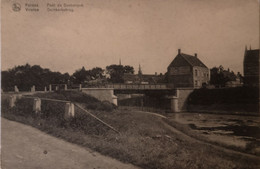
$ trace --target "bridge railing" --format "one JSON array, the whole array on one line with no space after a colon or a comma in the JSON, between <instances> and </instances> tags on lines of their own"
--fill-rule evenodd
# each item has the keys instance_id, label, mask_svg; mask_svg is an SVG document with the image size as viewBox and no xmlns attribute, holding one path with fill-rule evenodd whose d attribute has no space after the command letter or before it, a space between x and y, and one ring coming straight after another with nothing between
<instances>
[{"instance_id":1,"label":"bridge railing","mask_svg":"<svg viewBox=\"0 0 260 169\"><path fill-rule=\"evenodd\" d=\"M167 89L167 85L165 84L107 84L106 86L107 88L122 89Z\"/></svg>"}]
</instances>

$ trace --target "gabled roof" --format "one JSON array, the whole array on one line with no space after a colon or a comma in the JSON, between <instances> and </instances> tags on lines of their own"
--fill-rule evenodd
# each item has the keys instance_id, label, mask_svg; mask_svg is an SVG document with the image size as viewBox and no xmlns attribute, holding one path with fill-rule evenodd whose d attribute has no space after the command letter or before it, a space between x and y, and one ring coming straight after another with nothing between
<instances>
[{"instance_id":1,"label":"gabled roof","mask_svg":"<svg viewBox=\"0 0 260 169\"><path fill-rule=\"evenodd\" d=\"M184 58L184 59L187 63L193 67L195 67L195 66L207 68L207 66L197 57L190 55L182 53L180 53L174 58L180 57ZM168 67L170 67L174 65L174 63L175 59L174 59ZM176 62L175 64L177 64Z\"/></svg>"},{"instance_id":2,"label":"gabled roof","mask_svg":"<svg viewBox=\"0 0 260 169\"><path fill-rule=\"evenodd\" d=\"M181 53L180 55L192 66L196 66L208 68L207 67L200 59L197 58L199 57L192 56L187 54Z\"/></svg>"}]
</instances>

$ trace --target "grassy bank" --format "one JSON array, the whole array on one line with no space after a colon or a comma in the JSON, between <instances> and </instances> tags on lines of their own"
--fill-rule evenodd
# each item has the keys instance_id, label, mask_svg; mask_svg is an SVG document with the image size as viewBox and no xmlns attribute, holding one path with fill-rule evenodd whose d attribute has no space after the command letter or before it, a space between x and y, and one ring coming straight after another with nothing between
<instances>
[{"instance_id":1,"label":"grassy bank","mask_svg":"<svg viewBox=\"0 0 260 169\"><path fill-rule=\"evenodd\" d=\"M259 160L248 158L241 155L226 153L218 149L215 149L209 145L205 145L185 138L181 135L173 132L165 125L161 118L152 115L124 109L119 110L115 109L108 111L93 109L91 112L120 131L120 134L116 133L87 115L82 113L78 115L73 119L67 120L63 119L61 113L61 105L52 105L53 109L45 109L43 114L36 115L31 111L30 101L23 99L18 101L15 108L9 109L7 105L9 103L4 99L2 99L2 116L8 119L18 121L30 125L50 134L81 146L90 148L101 153L115 158L141 167L145 169L160 169L201 168L224 168L256 168L260 167ZM63 97L64 95L60 93L55 93L56 97ZM38 97L54 97L54 96L43 95ZM85 104L80 98L81 104ZM94 101L94 102L101 104L103 103ZM65 97L69 100L71 98Z\"/></svg>"}]
</instances>

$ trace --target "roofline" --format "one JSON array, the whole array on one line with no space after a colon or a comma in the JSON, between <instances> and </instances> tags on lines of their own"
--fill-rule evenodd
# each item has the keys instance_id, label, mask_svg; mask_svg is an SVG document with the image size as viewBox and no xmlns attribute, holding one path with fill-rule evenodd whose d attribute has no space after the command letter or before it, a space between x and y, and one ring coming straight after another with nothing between
<instances>
[{"instance_id":1,"label":"roofline","mask_svg":"<svg viewBox=\"0 0 260 169\"><path fill-rule=\"evenodd\" d=\"M188 55L194 57L196 57L189 54L183 53L178 53L170 64L168 65L167 70L168 70L170 66L177 56L179 56L179 55L183 57L181 58L183 58L187 61L190 66L194 67L196 66L194 66L189 62L191 61L188 61L185 57L184 58L182 54ZM204 68L210 69L198 58L197 59L206 67ZM203 66L199 66L197 67L201 67Z\"/></svg>"},{"instance_id":2,"label":"roofline","mask_svg":"<svg viewBox=\"0 0 260 169\"><path fill-rule=\"evenodd\" d=\"M184 57L182 55L183 54L191 56L191 55L183 53L178 54L180 55L193 67L193 65L189 62L191 61L189 61Z\"/></svg>"},{"instance_id":3,"label":"roofline","mask_svg":"<svg viewBox=\"0 0 260 169\"><path fill-rule=\"evenodd\" d=\"M188 61L185 57L181 56L193 67L196 67L192 65L189 60ZM196 59L198 59L208 70L208 68L197 56ZM188 54L182 53L181 53L177 55L182 55L183 54L188 55L194 57L196 57ZM203 67L201 66L196 66L199 67Z\"/></svg>"}]
</instances>

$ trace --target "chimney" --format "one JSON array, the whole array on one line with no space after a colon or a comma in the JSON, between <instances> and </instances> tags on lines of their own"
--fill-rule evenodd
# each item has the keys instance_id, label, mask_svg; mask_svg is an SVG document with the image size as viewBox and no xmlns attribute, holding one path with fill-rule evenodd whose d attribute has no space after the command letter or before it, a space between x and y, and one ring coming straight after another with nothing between
<instances>
[{"instance_id":1,"label":"chimney","mask_svg":"<svg viewBox=\"0 0 260 169\"><path fill-rule=\"evenodd\" d=\"M157 76L157 72L155 72L156 77Z\"/></svg>"},{"instance_id":2,"label":"chimney","mask_svg":"<svg viewBox=\"0 0 260 169\"><path fill-rule=\"evenodd\" d=\"M181 49L178 49L178 54L181 54Z\"/></svg>"},{"instance_id":3,"label":"chimney","mask_svg":"<svg viewBox=\"0 0 260 169\"><path fill-rule=\"evenodd\" d=\"M195 57L197 58L197 53L195 53Z\"/></svg>"}]
</instances>

